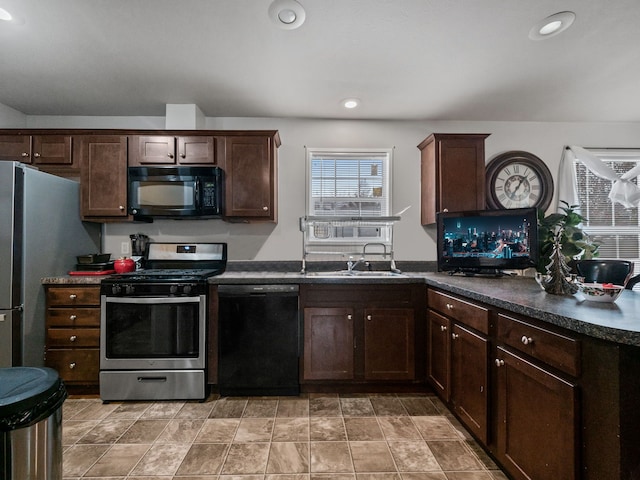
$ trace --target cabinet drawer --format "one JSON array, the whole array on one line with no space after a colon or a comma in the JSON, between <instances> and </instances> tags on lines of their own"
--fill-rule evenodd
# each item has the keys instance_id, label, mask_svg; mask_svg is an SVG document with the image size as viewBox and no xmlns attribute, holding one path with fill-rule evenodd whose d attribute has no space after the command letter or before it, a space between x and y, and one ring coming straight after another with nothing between
<instances>
[{"instance_id":1,"label":"cabinet drawer","mask_svg":"<svg viewBox=\"0 0 640 480\"><path fill-rule=\"evenodd\" d=\"M580 341L546 329L541 328L503 314L498 315L497 329L498 341L510 346L568 374L577 377L580 373Z\"/></svg>"},{"instance_id":2,"label":"cabinet drawer","mask_svg":"<svg viewBox=\"0 0 640 480\"><path fill-rule=\"evenodd\" d=\"M428 289L428 303L429 307L485 334L489 334L489 312L486 308L434 290Z\"/></svg>"},{"instance_id":3,"label":"cabinet drawer","mask_svg":"<svg viewBox=\"0 0 640 480\"><path fill-rule=\"evenodd\" d=\"M100 323L100 309L95 307L85 308L49 308L47 311L47 316L48 326L58 326L62 327L66 326L73 327L77 326L86 327L99 327Z\"/></svg>"},{"instance_id":4,"label":"cabinet drawer","mask_svg":"<svg viewBox=\"0 0 640 480\"><path fill-rule=\"evenodd\" d=\"M62 306L85 305L91 305L100 306L100 287L49 287L47 290L47 300L49 306Z\"/></svg>"},{"instance_id":5,"label":"cabinet drawer","mask_svg":"<svg viewBox=\"0 0 640 480\"><path fill-rule=\"evenodd\" d=\"M47 332L47 343L48 347L64 347L68 348L77 347L99 347L100 328L56 328L54 329L50 328Z\"/></svg>"},{"instance_id":6,"label":"cabinet drawer","mask_svg":"<svg viewBox=\"0 0 640 480\"><path fill-rule=\"evenodd\" d=\"M48 350L47 354L46 365L51 368L57 370L62 379L66 382L71 382L87 384L98 384L99 372L99 349L61 349L59 350Z\"/></svg>"}]
</instances>

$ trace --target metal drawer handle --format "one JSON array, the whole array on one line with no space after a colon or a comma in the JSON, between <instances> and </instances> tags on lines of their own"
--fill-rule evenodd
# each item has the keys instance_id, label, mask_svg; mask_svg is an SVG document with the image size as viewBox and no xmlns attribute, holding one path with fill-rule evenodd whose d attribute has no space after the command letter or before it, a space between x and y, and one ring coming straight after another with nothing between
<instances>
[{"instance_id":1,"label":"metal drawer handle","mask_svg":"<svg viewBox=\"0 0 640 480\"><path fill-rule=\"evenodd\" d=\"M77 336L75 335L71 335L73 336L70 336L69 340L72 342L75 342L77 338Z\"/></svg>"},{"instance_id":2,"label":"metal drawer handle","mask_svg":"<svg viewBox=\"0 0 640 480\"><path fill-rule=\"evenodd\" d=\"M500 359L496 359L495 361L495 365L498 367L500 367L504 366L504 360Z\"/></svg>"},{"instance_id":3,"label":"metal drawer handle","mask_svg":"<svg viewBox=\"0 0 640 480\"><path fill-rule=\"evenodd\" d=\"M77 295L75 294L70 294L69 297L72 301L73 300L77 299Z\"/></svg>"},{"instance_id":4,"label":"metal drawer handle","mask_svg":"<svg viewBox=\"0 0 640 480\"><path fill-rule=\"evenodd\" d=\"M146 377L140 376L141 377L137 377L137 381L140 382L166 382L168 377L164 376L150 376Z\"/></svg>"},{"instance_id":5,"label":"metal drawer handle","mask_svg":"<svg viewBox=\"0 0 640 480\"><path fill-rule=\"evenodd\" d=\"M169 158L173 159L174 157L175 156L171 153L168 153L168 158Z\"/></svg>"},{"instance_id":6,"label":"metal drawer handle","mask_svg":"<svg viewBox=\"0 0 640 480\"><path fill-rule=\"evenodd\" d=\"M447 302L446 307L448 310L452 310L454 307L454 305L448 303Z\"/></svg>"},{"instance_id":7,"label":"metal drawer handle","mask_svg":"<svg viewBox=\"0 0 640 480\"><path fill-rule=\"evenodd\" d=\"M352 320L353 317L352 314L348 314L347 317L348 320Z\"/></svg>"},{"instance_id":8,"label":"metal drawer handle","mask_svg":"<svg viewBox=\"0 0 640 480\"><path fill-rule=\"evenodd\" d=\"M372 316L371 315L367 315L367 320L370 321L372 320Z\"/></svg>"},{"instance_id":9,"label":"metal drawer handle","mask_svg":"<svg viewBox=\"0 0 640 480\"><path fill-rule=\"evenodd\" d=\"M268 211L269 210L268 206L263 206L263 211Z\"/></svg>"},{"instance_id":10,"label":"metal drawer handle","mask_svg":"<svg viewBox=\"0 0 640 480\"><path fill-rule=\"evenodd\" d=\"M440 328L442 332L445 332L447 330L447 326L443 325L441 325Z\"/></svg>"},{"instance_id":11,"label":"metal drawer handle","mask_svg":"<svg viewBox=\"0 0 640 480\"><path fill-rule=\"evenodd\" d=\"M34 157L39 158L41 155L40 154L36 152L35 154L34 152Z\"/></svg>"},{"instance_id":12,"label":"metal drawer handle","mask_svg":"<svg viewBox=\"0 0 640 480\"><path fill-rule=\"evenodd\" d=\"M71 321L75 321L77 319L77 315L73 314L71 315L69 316L71 317L69 317Z\"/></svg>"},{"instance_id":13,"label":"metal drawer handle","mask_svg":"<svg viewBox=\"0 0 640 480\"><path fill-rule=\"evenodd\" d=\"M76 365L76 364L77 363L73 362L69 364L69 368L72 369L74 369Z\"/></svg>"},{"instance_id":14,"label":"metal drawer handle","mask_svg":"<svg viewBox=\"0 0 640 480\"><path fill-rule=\"evenodd\" d=\"M533 339L531 337L523 336L522 335L521 341L524 345L528 345L533 343Z\"/></svg>"},{"instance_id":15,"label":"metal drawer handle","mask_svg":"<svg viewBox=\"0 0 640 480\"><path fill-rule=\"evenodd\" d=\"M23 157L29 157L29 153L24 152L20 155Z\"/></svg>"},{"instance_id":16,"label":"metal drawer handle","mask_svg":"<svg viewBox=\"0 0 640 480\"><path fill-rule=\"evenodd\" d=\"M455 340L458 338L459 338L459 334L453 333L452 334L452 339Z\"/></svg>"}]
</instances>

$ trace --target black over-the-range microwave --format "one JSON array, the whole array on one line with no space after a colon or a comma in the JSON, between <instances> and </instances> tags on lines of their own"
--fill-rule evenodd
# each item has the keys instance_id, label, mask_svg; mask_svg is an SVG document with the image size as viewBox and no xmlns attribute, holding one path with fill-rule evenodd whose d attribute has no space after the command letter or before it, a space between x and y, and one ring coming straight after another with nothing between
<instances>
[{"instance_id":1,"label":"black over-the-range microwave","mask_svg":"<svg viewBox=\"0 0 640 480\"><path fill-rule=\"evenodd\" d=\"M160 166L156 167L128 167L128 212L135 217L144 218L158 217L163 218L185 218L189 217L208 218L214 218L222 216L223 182L223 172L219 167Z\"/></svg>"}]
</instances>

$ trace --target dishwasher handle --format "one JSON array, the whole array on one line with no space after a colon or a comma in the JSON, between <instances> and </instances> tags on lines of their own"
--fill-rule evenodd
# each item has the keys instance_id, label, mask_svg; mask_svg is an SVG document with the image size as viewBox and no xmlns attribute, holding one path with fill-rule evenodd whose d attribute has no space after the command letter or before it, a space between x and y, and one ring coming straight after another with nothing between
<instances>
[{"instance_id":1,"label":"dishwasher handle","mask_svg":"<svg viewBox=\"0 0 640 480\"><path fill-rule=\"evenodd\" d=\"M274 294L285 295L290 295L297 296L299 291L299 286L296 284L223 284L218 286L218 296L235 296L258 295Z\"/></svg>"}]
</instances>

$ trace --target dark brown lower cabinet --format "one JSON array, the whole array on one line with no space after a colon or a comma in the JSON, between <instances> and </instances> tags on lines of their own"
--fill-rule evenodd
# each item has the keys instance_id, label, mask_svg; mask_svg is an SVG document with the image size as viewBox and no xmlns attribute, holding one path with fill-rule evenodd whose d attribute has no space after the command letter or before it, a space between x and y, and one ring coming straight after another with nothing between
<instances>
[{"instance_id":1,"label":"dark brown lower cabinet","mask_svg":"<svg viewBox=\"0 0 640 480\"><path fill-rule=\"evenodd\" d=\"M488 443L489 377L488 357L489 353L489 342L487 338L455 323L452 327L451 339L451 404L454 411L465 425L484 443Z\"/></svg>"},{"instance_id":2,"label":"dark brown lower cabinet","mask_svg":"<svg viewBox=\"0 0 640 480\"><path fill-rule=\"evenodd\" d=\"M354 313L352 308L304 308L304 347L303 380L348 380L354 378L354 329L353 324Z\"/></svg>"},{"instance_id":3,"label":"dark brown lower cabinet","mask_svg":"<svg viewBox=\"0 0 640 480\"><path fill-rule=\"evenodd\" d=\"M437 313L432 310L428 310L427 319L428 323L427 336L427 378L432 387L443 401L449 402L450 398L449 378L450 362L450 320L446 317Z\"/></svg>"},{"instance_id":4,"label":"dark brown lower cabinet","mask_svg":"<svg viewBox=\"0 0 640 480\"><path fill-rule=\"evenodd\" d=\"M373 308L364 310L364 378L368 380L413 380L415 376L415 323L414 310L407 308Z\"/></svg>"},{"instance_id":5,"label":"dark brown lower cabinet","mask_svg":"<svg viewBox=\"0 0 640 480\"><path fill-rule=\"evenodd\" d=\"M307 384L340 387L369 384L380 388L389 384L411 385L420 383L419 376L424 375L424 367L418 373L416 365L423 362L423 351L417 352L416 345L424 342L424 323L416 320L424 315L424 288L418 284L396 285L324 285L302 284L300 288L300 301L303 313L303 352L301 370L301 384Z\"/></svg>"},{"instance_id":6,"label":"dark brown lower cabinet","mask_svg":"<svg viewBox=\"0 0 640 480\"><path fill-rule=\"evenodd\" d=\"M578 467L578 448L576 419L578 419L578 389L576 385L552 373L516 354L498 346L496 359L497 375L497 426L496 439L497 449L495 453L498 459L515 479L526 479L537 480L554 479L571 480L579 478Z\"/></svg>"}]
</instances>

